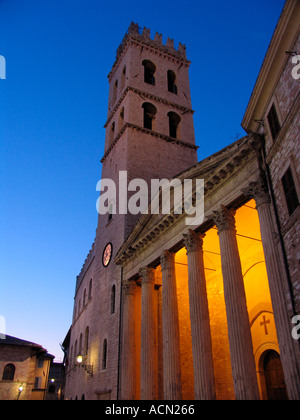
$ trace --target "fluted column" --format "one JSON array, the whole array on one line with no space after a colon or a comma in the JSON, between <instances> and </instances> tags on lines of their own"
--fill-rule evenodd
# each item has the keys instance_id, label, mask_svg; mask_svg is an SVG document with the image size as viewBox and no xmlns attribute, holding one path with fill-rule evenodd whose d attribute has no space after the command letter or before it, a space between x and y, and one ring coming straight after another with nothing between
<instances>
[{"instance_id":1,"label":"fluted column","mask_svg":"<svg viewBox=\"0 0 300 420\"><path fill-rule=\"evenodd\" d=\"M161 257L162 283L162 302L163 334L163 347L164 379L164 400L182 400L180 354L180 343L179 328L178 307L176 285L174 254L165 250Z\"/></svg>"},{"instance_id":2,"label":"fluted column","mask_svg":"<svg viewBox=\"0 0 300 420\"><path fill-rule=\"evenodd\" d=\"M137 286L135 282L125 282L123 285L123 303L122 326L121 357L121 375L120 400L136 400L136 345L135 340L136 334L135 327L136 329L135 318L135 295Z\"/></svg>"},{"instance_id":3,"label":"fluted column","mask_svg":"<svg viewBox=\"0 0 300 420\"><path fill-rule=\"evenodd\" d=\"M214 371L213 362L210 324L205 275L203 257L203 239L206 234L198 234L191 230L184 235L184 243L187 250L188 262L189 299L192 339L194 374L194 387L196 400L212 400L216 398L215 391Z\"/></svg>"},{"instance_id":4,"label":"fluted column","mask_svg":"<svg viewBox=\"0 0 300 420\"><path fill-rule=\"evenodd\" d=\"M259 182L251 183L248 188L243 190L244 194L250 198L254 198L256 202L256 206L258 213L266 266L272 303L277 334L280 350L280 355L284 373L287 390L290 399L296 400L300 400L300 364L299 350L294 344L291 334L292 325L288 315L287 304L285 297L285 288L286 278L277 247L274 240L274 235L275 231L273 221L270 205L271 201L265 185L260 179Z\"/></svg>"},{"instance_id":5,"label":"fluted column","mask_svg":"<svg viewBox=\"0 0 300 420\"><path fill-rule=\"evenodd\" d=\"M157 400L158 396L158 365L157 342L157 317L155 301L155 270L147 267L140 270L142 286L142 309L141 332L141 400Z\"/></svg>"},{"instance_id":6,"label":"fluted column","mask_svg":"<svg viewBox=\"0 0 300 420\"><path fill-rule=\"evenodd\" d=\"M252 341L242 272L236 236L235 219L235 211L222 207L222 211L214 212L214 220L217 226L220 244L221 257L225 299L231 360L233 379L236 399L243 400L252 400L259 399L259 393L258 389Z\"/></svg>"}]
</instances>

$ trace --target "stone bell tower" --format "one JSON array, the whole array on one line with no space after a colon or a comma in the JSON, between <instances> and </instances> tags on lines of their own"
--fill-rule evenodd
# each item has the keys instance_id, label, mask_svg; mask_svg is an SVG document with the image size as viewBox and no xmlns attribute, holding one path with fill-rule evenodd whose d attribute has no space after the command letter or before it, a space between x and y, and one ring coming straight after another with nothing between
<instances>
[{"instance_id":1,"label":"stone bell tower","mask_svg":"<svg viewBox=\"0 0 300 420\"><path fill-rule=\"evenodd\" d=\"M197 163L197 149L195 142L188 72L190 63L186 58L185 46L180 43L177 51L171 39L163 46L161 35L156 34L153 41L150 37L150 32L147 28L141 31L137 24L132 23L129 28L117 52L116 60L108 77L110 86L104 155L102 159L102 179L114 180L117 190L116 198L119 196L119 171L127 171L128 182L137 178L142 179L150 185L150 179L170 178ZM109 393L112 399L118 398L119 369L120 305L121 299L122 269L114 263L114 257L138 220L139 215L121 214L117 210L116 214L100 214L93 252L93 299L91 303L89 332L92 352L95 359L93 378L89 379L91 394L94 387L100 395Z\"/></svg>"},{"instance_id":2,"label":"stone bell tower","mask_svg":"<svg viewBox=\"0 0 300 420\"><path fill-rule=\"evenodd\" d=\"M188 71L190 63L186 58L185 46L180 43L178 49L174 49L174 41L168 38L165 46L162 42L162 35L156 33L154 39L150 39L150 30L145 28L141 30L137 24L132 22L117 52L116 60L108 77L110 85L107 121L105 125L106 129L105 150L102 160L103 168L102 177L115 180L119 172L126 170L128 174L128 181L139 177L149 183L152 178L170 178L197 163L197 148L195 144L195 140ZM130 231L137 219L129 216L126 220L126 234Z\"/></svg>"}]
</instances>

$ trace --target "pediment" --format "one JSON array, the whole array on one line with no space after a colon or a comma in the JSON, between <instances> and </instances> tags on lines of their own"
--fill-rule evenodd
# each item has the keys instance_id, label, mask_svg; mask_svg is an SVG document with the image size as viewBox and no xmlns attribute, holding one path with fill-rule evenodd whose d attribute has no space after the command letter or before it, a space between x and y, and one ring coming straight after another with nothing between
<instances>
[{"instance_id":1,"label":"pediment","mask_svg":"<svg viewBox=\"0 0 300 420\"><path fill-rule=\"evenodd\" d=\"M187 170L172 178L181 180L188 179L205 179L204 190L205 196L213 193L214 189L221 183L234 175L235 171L248 159L256 155L257 151L262 145L262 140L261 136L251 134L240 139L220 151L198 163ZM151 205L149 203L148 214L142 215L122 246L117 253L115 260L116 264L121 265L133 256L137 252L155 240L175 223L177 219L186 216L175 214L172 207L170 214L151 214Z\"/></svg>"}]
</instances>

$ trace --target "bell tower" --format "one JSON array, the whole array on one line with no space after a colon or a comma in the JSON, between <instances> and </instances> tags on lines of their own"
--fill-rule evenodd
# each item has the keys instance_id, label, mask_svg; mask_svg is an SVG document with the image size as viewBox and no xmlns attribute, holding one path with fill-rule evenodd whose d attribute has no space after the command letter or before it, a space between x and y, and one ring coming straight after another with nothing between
<instances>
[{"instance_id":1,"label":"bell tower","mask_svg":"<svg viewBox=\"0 0 300 420\"><path fill-rule=\"evenodd\" d=\"M102 179L113 180L117 188L116 198L123 187L119 184L119 171L126 171L128 183L135 178L143 179L150 186L151 179L171 178L197 163L197 149L195 141L188 71L190 63L186 58L185 46L181 44L175 50L173 40L168 39L165 46L162 42L162 37L158 32L152 40L149 29L141 30L137 24L132 22L117 51L116 60L108 77L110 89L109 94L104 154L102 158ZM126 238L137 222L140 215L122 214L118 213L99 215L94 250L94 273L93 288L95 296L92 308L92 324L90 328L90 334L99 347L99 356L103 351L99 344L105 341L109 358L105 371L100 369L99 378L94 375L94 381L98 381L98 388L110 389L112 398L117 397L120 307L122 275L121 267L114 264L114 257Z\"/></svg>"},{"instance_id":2,"label":"bell tower","mask_svg":"<svg viewBox=\"0 0 300 420\"><path fill-rule=\"evenodd\" d=\"M162 42L162 35L157 33L153 39L150 38L150 30L145 27L142 31L137 24L132 22L117 51L116 60L108 77L110 86L109 95L104 156L101 161L103 165L102 178L116 179L118 172L126 170L128 174L128 183L131 179L142 178L149 184L150 180L154 178L171 178L197 163L197 149L195 142L192 107L188 72L190 63L186 58L186 46L180 43L178 49L174 49L174 41L168 38L165 46ZM127 224L126 233L128 234L137 218L127 217Z\"/></svg>"}]
</instances>

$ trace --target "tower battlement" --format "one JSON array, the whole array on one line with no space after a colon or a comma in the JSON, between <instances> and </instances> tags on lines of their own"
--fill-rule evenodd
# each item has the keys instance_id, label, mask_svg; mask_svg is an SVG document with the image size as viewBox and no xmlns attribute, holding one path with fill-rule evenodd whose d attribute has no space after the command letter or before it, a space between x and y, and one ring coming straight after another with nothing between
<instances>
[{"instance_id":1,"label":"tower battlement","mask_svg":"<svg viewBox=\"0 0 300 420\"><path fill-rule=\"evenodd\" d=\"M174 39L167 38L166 44L163 44L162 36L163 35L157 32L152 40L151 33L150 29L145 27L143 29L138 23L132 22L131 23L120 45L117 50L116 55L116 59L112 69L112 71L108 77L110 77L111 73L112 73L130 40L134 40L159 49L163 52L168 54L180 60L185 61L189 63L186 57L186 44L179 43L177 50L174 44Z\"/></svg>"}]
</instances>

